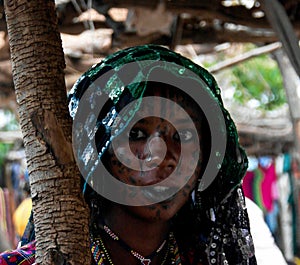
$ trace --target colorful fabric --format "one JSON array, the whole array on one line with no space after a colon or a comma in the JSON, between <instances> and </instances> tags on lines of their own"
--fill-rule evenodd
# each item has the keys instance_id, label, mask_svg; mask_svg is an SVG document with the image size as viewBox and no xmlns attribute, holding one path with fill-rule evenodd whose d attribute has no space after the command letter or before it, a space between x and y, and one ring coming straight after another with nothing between
<instances>
[{"instance_id":1,"label":"colorful fabric","mask_svg":"<svg viewBox=\"0 0 300 265\"><path fill-rule=\"evenodd\" d=\"M0 186L0 225L3 230L3 232L4 230L6 234L7 232L7 221L6 214L7 216L6 209L5 197L3 189Z\"/></svg>"},{"instance_id":2,"label":"colorful fabric","mask_svg":"<svg viewBox=\"0 0 300 265\"><path fill-rule=\"evenodd\" d=\"M262 172L260 167L258 167L258 168L254 170L255 177L253 180L253 195L254 201L265 213L265 211L262 194L262 187L261 189L263 178L263 172Z\"/></svg>"},{"instance_id":3,"label":"colorful fabric","mask_svg":"<svg viewBox=\"0 0 300 265\"><path fill-rule=\"evenodd\" d=\"M24 232L22 238L20 240L20 245L23 246L33 241L34 241L35 237L34 225L33 216L33 211L31 211L29 219Z\"/></svg>"},{"instance_id":4,"label":"colorful fabric","mask_svg":"<svg viewBox=\"0 0 300 265\"><path fill-rule=\"evenodd\" d=\"M243 181L243 188L246 196L252 200L262 209L264 213L269 213L272 211L274 203L278 198L277 181L275 166L274 162L268 160L268 163L259 164L259 166L251 171L248 171Z\"/></svg>"},{"instance_id":5,"label":"colorful fabric","mask_svg":"<svg viewBox=\"0 0 300 265\"><path fill-rule=\"evenodd\" d=\"M0 189L0 225L3 231L6 235L10 243L11 244L15 244L15 236L13 224L12 219L12 210L14 206L12 198L12 193L6 188Z\"/></svg>"},{"instance_id":6,"label":"colorful fabric","mask_svg":"<svg viewBox=\"0 0 300 265\"><path fill-rule=\"evenodd\" d=\"M34 265L35 263L35 241L32 242L24 246L13 251L8 251L1 254L0 255L0 265Z\"/></svg>"},{"instance_id":7,"label":"colorful fabric","mask_svg":"<svg viewBox=\"0 0 300 265\"><path fill-rule=\"evenodd\" d=\"M13 215L13 222L17 236L20 237L22 236L24 232L30 216L32 207L32 202L31 198L27 198L23 200L19 206L18 206Z\"/></svg>"},{"instance_id":8,"label":"colorful fabric","mask_svg":"<svg viewBox=\"0 0 300 265\"><path fill-rule=\"evenodd\" d=\"M263 177L264 175L261 185L262 193L263 205L267 212L271 212L273 208L274 204L274 200L276 200L277 191L276 190L276 183L277 177L275 171L275 167L274 163L272 163L266 167L261 167L262 173L263 171Z\"/></svg>"},{"instance_id":9,"label":"colorful fabric","mask_svg":"<svg viewBox=\"0 0 300 265\"><path fill-rule=\"evenodd\" d=\"M254 200L253 189L253 183L255 176L254 172L252 171L247 171L247 172L243 180L243 184L242 185L245 196L246 197L252 200Z\"/></svg>"}]
</instances>

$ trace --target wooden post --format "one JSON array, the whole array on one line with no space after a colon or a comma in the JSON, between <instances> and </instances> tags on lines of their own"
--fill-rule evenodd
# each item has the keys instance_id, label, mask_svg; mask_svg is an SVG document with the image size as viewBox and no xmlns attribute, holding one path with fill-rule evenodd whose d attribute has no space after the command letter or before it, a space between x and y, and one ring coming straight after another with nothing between
<instances>
[{"instance_id":1,"label":"wooden post","mask_svg":"<svg viewBox=\"0 0 300 265\"><path fill-rule=\"evenodd\" d=\"M287 101L289 105L290 112L293 125L294 136L294 140L295 146L293 156L294 159L292 168L295 186L293 187L294 191L294 199L296 207L297 217L297 224L296 244L297 250L300 249L300 220L299 215L300 185L300 180L299 176L300 172L300 103L300 80L289 59L282 49L279 49L274 52L275 57L282 74L283 82L286 92Z\"/></svg>"}]
</instances>

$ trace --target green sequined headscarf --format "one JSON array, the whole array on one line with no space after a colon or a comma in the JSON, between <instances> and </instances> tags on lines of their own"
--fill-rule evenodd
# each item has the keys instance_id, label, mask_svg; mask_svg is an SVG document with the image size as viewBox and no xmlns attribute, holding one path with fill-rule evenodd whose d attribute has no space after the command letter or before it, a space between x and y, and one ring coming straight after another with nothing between
<instances>
[{"instance_id":1,"label":"green sequined headscarf","mask_svg":"<svg viewBox=\"0 0 300 265\"><path fill-rule=\"evenodd\" d=\"M194 205L195 217L204 228L199 230L204 239L203 239L210 264L231 264L256 264L250 232L248 218L244 203L244 196L240 185L248 165L246 154L239 144L236 127L230 115L223 105L220 90L213 76L206 70L188 59L173 51L157 45L143 45L122 50L110 55L98 64L95 65L82 75L73 87L69 94L69 108L71 116L75 118L80 103L88 88L93 87L92 91L84 100L86 105L92 110L100 103L94 99L94 95L107 98L99 116L90 115L86 124L81 124L80 132L87 134L87 138L92 139L97 135L97 144L98 155L100 159L114 137L123 130L139 108L139 103L147 87L147 81L152 79L152 74L160 71L165 75L172 77L178 82L192 81L200 84L190 89L199 89L199 93L203 90L214 102L220 108L225 125L224 132L226 144L223 160L217 165L218 172L212 183L204 190L195 190ZM92 148L88 142L83 143L84 147L79 150L77 156L81 158L81 166L86 166L86 172L93 170L93 166L89 166L90 152ZM137 100L133 108L127 111L113 127L112 125L125 103ZM130 71L126 71L126 65L133 63ZM99 83L99 77L103 78ZM216 128L210 128L211 132Z\"/></svg>"},{"instance_id":2,"label":"green sequined headscarf","mask_svg":"<svg viewBox=\"0 0 300 265\"><path fill-rule=\"evenodd\" d=\"M240 146L238 142L238 134L234 123L222 102L220 90L215 80L211 74L203 68L179 54L157 45L144 45L130 48L117 52L109 56L101 62L90 69L76 82L69 94L69 107L71 115L74 119L80 101L82 96L90 86L94 86L91 93L101 93L107 96L108 102L107 110L98 121L98 126L103 127L101 138L98 142L98 150L101 156L111 141L112 137L120 132L126 125L139 107L138 102L128 115L124 117L117 128L109 128L108 123L112 124L117 115L120 101L125 101L129 102L133 100L142 98L147 86L147 81L152 73L158 69L164 71L163 75L168 74L173 75L176 80L182 79L184 81L192 78L196 82L203 81L198 87L200 93L201 88L207 93L211 95L222 112L226 128L226 140L227 146L222 165L218 165L219 176L216 179L214 185L206 191L207 195L211 194L212 188L215 196L209 200L209 204L219 202L233 189L239 184L245 173L247 168L247 159L244 151ZM87 97L86 105L90 105L97 104L90 101L94 94L92 94ZM130 66L130 71L124 70L123 66L127 66L131 63L135 63ZM97 82L99 78L104 76L108 74L101 82ZM196 74L196 77L190 75L191 72ZM217 128L211 128L212 131ZM155 63L159 61L159 65Z\"/></svg>"}]
</instances>

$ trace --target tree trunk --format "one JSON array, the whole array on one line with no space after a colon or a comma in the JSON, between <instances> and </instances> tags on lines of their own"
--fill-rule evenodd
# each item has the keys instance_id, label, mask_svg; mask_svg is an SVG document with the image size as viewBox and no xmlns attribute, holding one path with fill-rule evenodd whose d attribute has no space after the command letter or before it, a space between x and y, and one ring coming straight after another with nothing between
<instances>
[{"instance_id":1,"label":"tree trunk","mask_svg":"<svg viewBox=\"0 0 300 265\"><path fill-rule=\"evenodd\" d=\"M54 0L4 0L11 55L13 76L20 119L20 124L23 135L28 168L30 177L37 247L36 260L37 264L90 264L90 256L88 236L88 211L84 202L80 186L80 174L75 162L73 155L71 140L71 120L67 111L66 92L64 76L65 63L61 40L58 28Z\"/></svg>"}]
</instances>

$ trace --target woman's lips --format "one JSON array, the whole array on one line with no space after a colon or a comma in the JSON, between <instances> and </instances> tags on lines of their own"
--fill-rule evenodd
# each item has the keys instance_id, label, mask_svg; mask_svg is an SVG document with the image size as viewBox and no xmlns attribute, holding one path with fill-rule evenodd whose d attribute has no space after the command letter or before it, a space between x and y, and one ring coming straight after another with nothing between
<instances>
[{"instance_id":1,"label":"woman's lips","mask_svg":"<svg viewBox=\"0 0 300 265\"><path fill-rule=\"evenodd\" d=\"M173 198L179 190L179 188L175 187L159 186L155 186L153 187L143 187L142 192L143 195L148 199L154 202L160 202L173 199Z\"/></svg>"}]
</instances>

